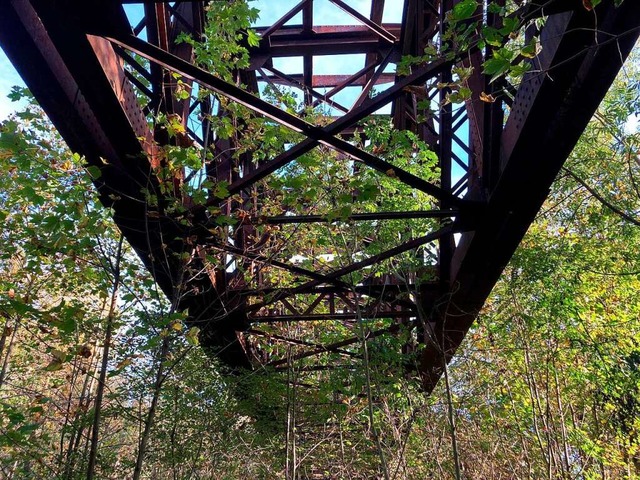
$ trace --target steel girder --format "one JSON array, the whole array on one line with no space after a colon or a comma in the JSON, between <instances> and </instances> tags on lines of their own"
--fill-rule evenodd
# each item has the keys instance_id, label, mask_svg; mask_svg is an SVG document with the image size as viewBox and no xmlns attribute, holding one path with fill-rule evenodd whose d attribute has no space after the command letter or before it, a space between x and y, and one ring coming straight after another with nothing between
<instances>
[{"instance_id":1,"label":"steel girder","mask_svg":"<svg viewBox=\"0 0 640 480\"><path fill-rule=\"evenodd\" d=\"M431 1L405 0L400 24L384 24L385 0L372 0L370 12L357 12L342 0L330 1L353 18L353 26L321 25L314 17L313 0L303 0L271 25L255 28L262 40L250 50L250 68L235 72L235 83L227 82L196 64L191 46L175 41L182 32L199 39L205 24L205 2L144 2L140 22L132 26L121 4L132 2L5 0L0 5L0 44L73 151L79 152L103 172L95 182L104 204L114 208L114 220L169 298L190 314L189 322L202 328L202 342L233 368L259 363L281 368L293 359L358 357L356 323L367 321L367 340L403 333L423 346L406 345L401 348L407 355L420 351L419 370L426 390L432 390L540 207L551 184L638 37L640 4L627 0L618 8L606 0L594 11L587 11L579 1L544 1L544 10L532 1L517 14L524 18L550 14L541 34L542 51L518 87L490 82L480 68L487 51L473 50L456 59L438 59L413 67L411 74L399 77L388 67L407 55L417 55L442 35L447 12L456 0ZM414 211L349 212L341 222L431 221L431 228L376 253L361 255L340 266L306 267L272 250L262 251L256 237L261 226L329 225L337 219L326 212L263 211L264 181L318 147L329 149L351 164L353 177L368 168L433 198L432 208ZM186 144L214 153L216 160L205 165L207 180L228 183L228 194L210 197L206 204L196 206L179 191L192 172L178 171L169 190L158 174L163 164L162 146L179 141L153 122L159 113L178 120L187 134ZM243 105L255 115L297 131L301 140L272 157L255 161L251 152L232 155L240 140L217 135L206 118L230 116L221 105L227 102ZM437 153L439 179L395 165L376 150L350 139L362 135L362 122L386 106L396 129L411 131ZM297 88L307 109L323 106L331 112L320 125L260 97L263 85ZM455 65L475 68L467 83L473 95L460 106L447 102L447 88L433 88L451 82ZM297 322L339 326L331 340L292 337L287 327ZM361 64L349 72L313 69L318 56L356 55ZM212 238L212 208L240 220L223 237ZM388 263L407 253L424 259L418 270L402 278ZM267 354L264 345L295 345L296 353L285 358ZM283 271L293 279L285 286L267 280L269 270ZM177 200L183 203L188 221L168 213L168 205ZM302 64L289 70L277 64L288 57ZM498 17L485 12L486 23L498 26ZM350 106L337 98L350 88ZM480 93L495 95L496 102L481 101ZM513 99L498 93L510 86ZM357 283L349 282L354 273L361 274ZM382 265L376 276L365 273ZM150 205L149 192L160 200ZM181 88L192 95L176 95ZM215 268L208 259L218 258Z\"/></svg>"}]
</instances>

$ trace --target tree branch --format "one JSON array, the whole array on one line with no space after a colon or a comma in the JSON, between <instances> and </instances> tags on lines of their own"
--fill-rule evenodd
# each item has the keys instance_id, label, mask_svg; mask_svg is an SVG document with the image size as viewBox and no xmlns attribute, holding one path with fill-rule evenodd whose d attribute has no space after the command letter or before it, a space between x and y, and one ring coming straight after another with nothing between
<instances>
[{"instance_id":1,"label":"tree branch","mask_svg":"<svg viewBox=\"0 0 640 480\"><path fill-rule=\"evenodd\" d=\"M585 183L585 181L580 178L574 173L570 169L563 167L564 171L583 187L602 204L614 213L636 226L640 226L640 221L631 216L614 205L606 199L600 194L591 187Z\"/></svg>"}]
</instances>

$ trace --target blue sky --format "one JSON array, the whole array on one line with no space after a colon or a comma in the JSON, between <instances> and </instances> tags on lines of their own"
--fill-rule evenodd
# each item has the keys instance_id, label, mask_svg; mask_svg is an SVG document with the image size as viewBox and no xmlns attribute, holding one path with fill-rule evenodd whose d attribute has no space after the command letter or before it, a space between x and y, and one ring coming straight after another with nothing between
<instances>
[{"instance_id":1,"label":"blue sky","mask_svg":"<svg viewBox=\"0 0 640 480\"><path fill-rule=\"evenodd\" d=\"M326 0L314 0L314 23L317 25L348 25L360 23L338 7ZM299 3L299 0L257 0L251 3L261 11L260 19L257 25L266 25L271 24L292 8ZM392 0L386 2L383 18L383 23L400 23L401 19L403 2L399 0ZM371 0L347 0L344 2L359 12L368 17L370 13ZM301 22L301 16L293 18L291 22L295 24Z\"/></svg>"},{"instance_id":2,"label":"blue sky","mask_svg":"<svg viewBox=\"0 0 640 480\"><path fill-rule=\"evenodd\" d=\"M22 80L2 50L0 48L0 120L4 120L10 113L16 110L16 104L9 101L7 97L14 85L24 86Z\"/></svg>"}]
</instances>

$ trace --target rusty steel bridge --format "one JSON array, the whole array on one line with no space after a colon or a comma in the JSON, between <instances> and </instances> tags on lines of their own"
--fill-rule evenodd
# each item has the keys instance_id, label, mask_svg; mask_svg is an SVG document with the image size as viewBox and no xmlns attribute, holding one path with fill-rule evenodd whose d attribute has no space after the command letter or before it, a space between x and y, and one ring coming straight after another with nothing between
<instances>
[{"instance_id":1,"label":"rusty steel bridge","mask_svg":"<svg viewBox=\"0 0 640 480\"><path fill-rule=\"evenodd\" d=\"M314 0L302 0L289 11L274 1L270 7L280 20L255 27L260 44L249 47L249 68L234 71L234 81L225 81L195 63L193 46L175 40L184 33L199 41L205 28L207 1L0 0L0 44L71 149L102 171L94 181L104 205L112 208L114 220L169 299L189 313L188 323L201 328L201 342L232 368L270 365L277 369L304 358L307 370L336 368L359 353L358 320L367 321L366 340L409 332L402 352L413 356L426 391L433 389L545 199L551 185L639 36L640 2L628 0L615 8L613 0L604 0L592 11L580 0L541 0L523 3L514 16L521 19L549 17L539 33L541 49L519 85L483 74L482 64L492 47L471 49L458 58L437 58L414 65L407 75L397 75L393 66L408 55L419 56L444 33L447 13L457 0L371 0L368 12L355 11L346 0L323 0L351 20L348 25L326 25L314 13ZM356 256L347 264L305 268L275 250L261 251L256 230L270 224L273 237L296 228L336 221L322 211L290 212L284 204L278 213L261 211L264 180L316 148L326 148L353 165L353 176L367 168L432 198L432 209L352 211L343 222L372 224L430 219L432 227L375 254ZM187 146L212 153L202 172L213 185L225 182L228 191L205 202L238 221L226 229L226 237L207 235L213 223L207 209L181 197L179 185L187 179L184 171L175 173L175 189L162 189L157 173L162 164L161 147L178 141L153 122L160 112L181 122ZM297 132L301 139L272 157L256 160L251 151L234 154L240 138L219 136L208 119L229 114L221 105L240 104L257 116ZM396 130L410 130L438 155L437 178L408 171L351 139L363 136L362 122L374 116L387 118ZM261 94L265 85L285 87L300 94L302 104L329 112L319 124L270 102ZM385 271L368 277L367 270L411 251L424 260L421 270L431 272L427 279ZM446 102L447 88L435 88L452 82L455 66L475 67L466 84L472 96L456 104ZM478 2L478 16L487 26L500 27L501 18ZM180 222L169 210L176 196L188 212L189 222ZM284 271L294 280L283 286L267 278L266 270ZM122 4L138 3L143 17L132 25ZM287 326L301 321L309 325L304 336L293 336ZM384 22L388 9L403 10L397 23ZM331 56L336 70L315 65ZM278 344L296 347L285 356ZM360 272L358 284L348 282L352 273ZM328 342L316 331L333 331ZM222 260L216 264L206 261L209 255ZM352 70L339 68L347 58ZM151 206L149 191L159 199ZM183 279L187 264L193 273Z\"/></svg>"}]
</instances>

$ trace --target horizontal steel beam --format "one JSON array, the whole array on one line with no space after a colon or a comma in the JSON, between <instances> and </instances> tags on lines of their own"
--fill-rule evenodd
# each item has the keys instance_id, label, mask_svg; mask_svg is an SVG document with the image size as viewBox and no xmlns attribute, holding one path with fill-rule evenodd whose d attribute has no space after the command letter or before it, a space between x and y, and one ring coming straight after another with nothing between
<instances>
[{"instance_id":1,"label":"horizontal steel beam","mask_svg":"<svg viewBox=\"0 0 640 480\"><path fill-rule=\"evenodd\" d=\"M311 223L349 222L366 221L391 220L426 218L449 218L454 217L458 214L459 210L430 210L426 211L381 212L353 214L345 218L337 218L325 215L286 215L270 217L258 217L251 219L251 224L288 224Z\"/></svg>"},{"instance_id":2,"label":"horizontal steel beam","mask_svg":"<svg viewBox=\"0 0 640 480\"><path fill-rule=\"evenodd\" d=\"M258 323L293 322L314 321L336 321L366 319L409 318L413 318L417 315L415 311L407 310L396 311L392 310L370 312L364 311L358 313L352 312L348 313L322 314L315 313L311 314L290 315L282 314L283 315L270 313L264 316L256 315L249 315L249 322Z\"/></svg>"},{"instance_id":3,"label":"horizontal steel beam","mask_svg":"<svg viewBox=\"0 0 640 480\"><path fill-rule=\"evenodd\" d=\"M312 88L333 88L346 82L348 87L354 87L363 86L367 83L365 77L360 78L353 81L349 81L350 75L330 74L314 74L312 77ZM297 86L303 83L303 75L301 74L288 74L286 78L276 75L268 75L268 77L273 83L291 86ZM376 84L387 84L395 81L395 73L383 73L378 79Z\"/></svg>"},{"instance_id":4,"label":"horizontal steel beam","mask_svg":"<svg viewBox=\"0 0 640 480\"><path fill-rule=\"evenodd\" d=\"M415 284L383 284L375 285L362 285L350 286L346 288L331 286L313 286L303 292L297 293L300 295L306 295L329 294L333 293L348 294L355 293L361 295L378 297L384 294L394 294L414 292L418 289ZM239 290L229 290L235 294L252 297L268 295L283 292L289 293L290 289L286 288L274 288L245 289ZM430 286L436 288L438 283L428 284L421 283L419 288L423 289Z\"/></svg>"},{"instance_id":5,"label":"horizontal steel beam","mask_svg":"<svg viewBox=\"0 0 640 480\"><path fill-rule=\"evenodd\" d=\"M275 367L289 362L306 358L313 356L331 352L337 349L358 343L363 341L362 337L357 336L334 342L313 350L308 351L293 355L291 358L274 361L267 364L269 366ZM405 324L394 324L388 327L372 331L366 333L364 341L369 341L384 335L394 334L404 329L410 329L417 326L417 321L410 321Z\"/></svg>"}]
</instances>

